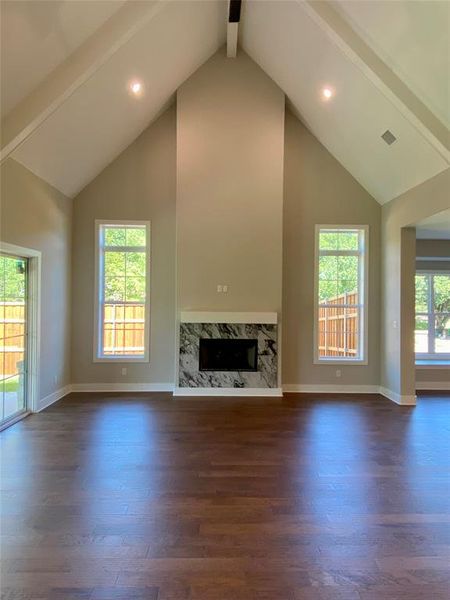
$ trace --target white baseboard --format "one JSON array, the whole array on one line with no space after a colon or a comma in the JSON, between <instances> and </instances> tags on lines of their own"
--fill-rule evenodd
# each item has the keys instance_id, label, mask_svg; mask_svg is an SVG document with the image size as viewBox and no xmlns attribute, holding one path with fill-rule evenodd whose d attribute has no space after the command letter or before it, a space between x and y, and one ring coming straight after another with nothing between
<instances>
[{"instance_id":1,"label":"white baseboard","mask_svg":"<svg viewBox=\"0 0 450 600\"><path fill-rule=\"evenodd\" d=\"M411 406L416 404L416 395L408 396L399 394L381 386L375 385L338 385L328 384L324 385L304 384L287 384L282 387L284 392L320 393L343 394L380 394L399 405Z\"/></svg>"},{"instance_id":2,"label":"white baseboard","mask_svg":"<svg viewBox=\"0 0 450 600\"><path fill-rule=\"evenodd\" d=\"M77 383L72 385L72 391L75 392L173 392L173 383Z\"/></svg>"},{"instance_id":3,"label":"white baseboard","mask_svg":"<svg viewBox=\"0 0 450 600\"><path fill-rule=\"evenodd\" d=\"M192 388L186 387L175 387L174 390L173 395L177 397L192 397L196 396L209 397L213 396L228 397L282 397L283 393L282 388L238 388L216 387L207 388L201 387Z\"/></svg>"},{"instance_id":4,"label":"white baseboard","mask_svg":"<svg viewBox=\"0 0 450 600\"><path fill-rule=\"evenodd\" d=\"M416 404L416 395L407 396L399 394L381 386L371 385L339 385L325 384L321 385L307 384L286 384L281 388L198 388L174 387L172 383L165 382L163 383L87 383L67 385L59 389L40 400L35 412L39 412L62 398L71 392L173 392L174 397L245 397L282 397L284 392L347 394L380 394L399 405L411 406ZM450 382L418 382L416 386L417 390L423 389L449 391L450 387Z\"/></svg>"},{"instance_id":5,"label":"white baseboard","mask_svg":"<svg viewBox=\"0 0 450 600\"><path fill-rule=\"evenodd\" d=\"M283 391L289 393L321 393L344 394L348 393L363 394L376 394L380 393L380 389L378 385L349 385L343 384L339 385L333 384L324 384L320 385L310 384L285 384L283 387Z\"/></svg>"},{"instance_id":6,"label":"white baseboard","mask_svg":"<svg viewBox=\"0 0 450 600\"><path fill-rule=\"evenodd\" d=\"M68 384L45 397L40 399L36 408L34 412L39 412L52 404L56 402L68 394L72 391L72 385Z\"/></svg>"},{"instance_id":7,"label":"white baseboard","mask_svg":"<svg viewBox=\"0 0 450 600\"><path fill-rule=\"evenodd\" d=\"M430 390L445 391L449 391L450 389L450 382L428 382L424 381L422 382L416 381L416 390Z\"/></svg>"},{"instance_id":8,"label":"white baseboard","mask_svg":"<svg viewBox=\"0 0 450 600\"><path fill-rule=\"evenodd\" d=\"M382 395L399 405L412 406L416 405L416 395L401 395L396 392L380 386L379 390Z\"/></svg>"}]
</instances>

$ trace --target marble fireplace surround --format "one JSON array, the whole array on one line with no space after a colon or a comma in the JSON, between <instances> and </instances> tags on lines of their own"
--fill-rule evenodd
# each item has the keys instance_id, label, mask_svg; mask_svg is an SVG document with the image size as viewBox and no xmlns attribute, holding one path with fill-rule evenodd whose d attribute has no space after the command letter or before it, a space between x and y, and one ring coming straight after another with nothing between
<instances>
[{"instance_id":1,"label":"marble fireplace surround","mask_svg":"<svg viewBox=\"0 0 450 600\"><path fill-rule=\"evenodd\" d=\"M180 313L179 336L179 352L177 380L178 384L174 391L175 396L282 396L282 391L279 386L278 325L278 315L274 312L229 312L183 311ZM257 372L221 371L199 371L199 346L200 338L245 339L258 339L258 368Z\"/></svg>"}]
</instances>

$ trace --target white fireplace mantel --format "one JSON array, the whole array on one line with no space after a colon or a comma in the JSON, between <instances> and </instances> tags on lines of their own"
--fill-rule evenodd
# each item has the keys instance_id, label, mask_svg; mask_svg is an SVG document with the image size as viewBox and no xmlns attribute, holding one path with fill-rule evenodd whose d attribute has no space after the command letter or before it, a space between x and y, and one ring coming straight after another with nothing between
<instances>
[{"instance_id":1,"label":"white fireplace mantel","mask_svg":"<svg viewBox=\"0 0 450 600\"><path fill-rule=\"evenodd\" d=\"M254 324L277 324L278 320L278 314L275 312L238 312L202 311L180 311L180 323L215 323Z\"/></svg>"}]
</instances>

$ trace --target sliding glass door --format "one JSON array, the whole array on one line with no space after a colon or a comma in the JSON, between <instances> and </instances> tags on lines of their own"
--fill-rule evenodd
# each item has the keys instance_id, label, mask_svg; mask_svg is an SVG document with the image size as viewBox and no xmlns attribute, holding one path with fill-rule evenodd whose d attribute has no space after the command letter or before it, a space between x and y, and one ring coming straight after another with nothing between
<instances>
[{"instance_id":1,"label":"sliding glass door","mask_svg":"<svg viewBox=\"0 0 450 600\"><path fill-rule=\"evenodd\" d=\"M0 427L27 410L27 366L28 358L27 353L28 273L28 259L22 257L5 254L0 254L0 404Z\"/></svg>"}]
</instances>

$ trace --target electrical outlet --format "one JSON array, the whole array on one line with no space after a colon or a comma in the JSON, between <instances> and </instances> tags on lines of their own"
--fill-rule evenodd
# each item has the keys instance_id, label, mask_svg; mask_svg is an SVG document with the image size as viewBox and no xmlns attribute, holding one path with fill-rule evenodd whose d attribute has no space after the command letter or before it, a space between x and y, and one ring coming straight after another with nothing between
<instances>
[{"instance_id":1,"label":"electrical outlet","mask_svg":"<svg viewBox=\"0 0 450 600\"><path fill-rule=\"evenodd\" d=\"M122 376L128 375L127 374L127 368L125 367L121 369L121 372Z\"/></svg>"},{"instance_id":2,"label":"electrical outlet","mask_svg":"<svg viewBox=\"0 0 450 600\"><path fill-rule=\"evenodd\" d=\"M54 384L56 385L58 382L58 375L54 375Z\"/></svg>"},{"instance_id":3,"label":"electrical outlet","mask_svg":"<svg viewBox=\"0 0 450 600\"><path fill-rule=\"evenodd\" d=\"M336 377L339 378L340 378L342 374L340 369L337 369L336 372Z\"/></svg>"},{"instance_id":4,"label":"electrical outlet","mask_svg":"<svg viewBox=\"0 0 450 600\"><path fill-rule=\"evenodd\" d=\"M223 291L223 286L219 284L217 286L217 293L222 293Z\"/></svg>"},{"instance_id":5,"label":"electrical outlet","mask_svg":"<svg viewBox=\"0 0 450 600\"><path fill-rule=\"evenodd\" d=\"M228 291L228 285L223 285L223 293L227 293Z\"/></svg>"}]
</instances>

